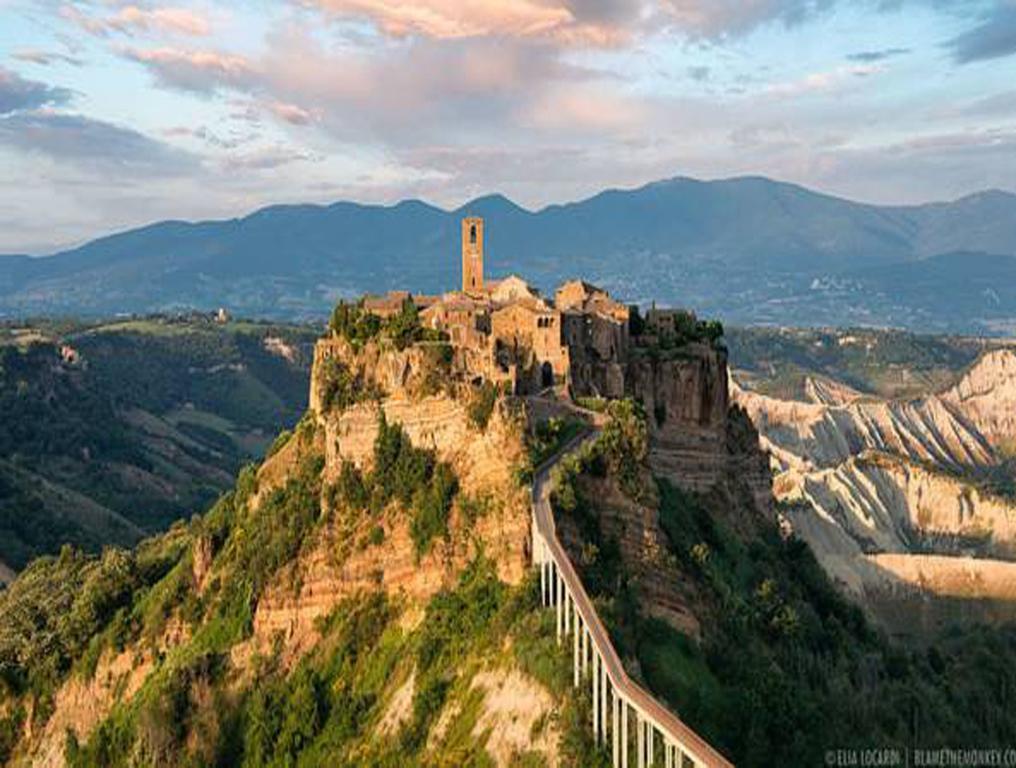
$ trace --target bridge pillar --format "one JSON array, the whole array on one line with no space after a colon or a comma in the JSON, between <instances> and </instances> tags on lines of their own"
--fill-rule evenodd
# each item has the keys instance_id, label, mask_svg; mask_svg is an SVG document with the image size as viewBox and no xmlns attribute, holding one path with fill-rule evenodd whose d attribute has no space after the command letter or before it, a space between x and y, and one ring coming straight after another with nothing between
<instances>
[{"instance_id":1,"label":"bridge pillar","mask_svg":"<svg viewBox=\"0 0 1016 768\"><path fill-rule=\"evenodd\" d=\"M580 674L581 670L580 659L580 634L584 632L584 628L576 615L575 630L573 634L573 676L574 680L573 684L576 689L580 684Z\"/></svg>"},{"instance_id":2,"label":"bridge pillar","mask_svg":"<svg viewBox=\"0 0 1016 768\"><path fill-rule=\"evenodd\" d=\"M620 760L620 738L619 719L620 702L618 697L616 688L612 689L612 725L611 729L612 741L612 764L613 768L619 768Z\"/></svg>"},{"instance_id":3,"label":"bridge pillar","mask_svg":"<svg viewBox=\"0 0 1016 768\"><path fill-rule=\"evenodd\" d=\"M608 696L609 680L606 672L606 668L601 659L600 669L601 679L600 687L601 703L600 707L601 727L601 733L603 736L604 743L606 743L606 739L608 723Z\"/></svg>"},{"instance_id":4,"label":"bridge pillar","mask_svg":"<svg viewBox=\"0 0 1016 768\"><path fill-rule=\"evenodd\" d=\"M563 610L561 597L562 585L559 569L554 567L553 585L554 583L554 599L556 618L556 635L558 644L561 644Z\"/></svg>"},{"instance_id":5,"label":"bridge pillar","mask_svg":"<svg viewBox=\"0 0 1016 768\"><path fill-rule=\"evenodd\" d=\"M641 713L636 710L636 736L637 768L646 768L645 735L645 724L643 719Z\"/></svg>"},{"instance_id":6,"label":"bridge pillar","mask_svg":"<svg viewBox=\"0 0 1016 768\"><path fill-rule=\"evenodd\" d=\"M582 640L581 663L582 669L581 671L584 678L588 670L588 659L589 637L589 631L588 627L583 627Z\"/></svg>"},{"instance_id":7,"label":"bridge pillar","mask_svg":"<svg viewBox=\"0 0 1016 768\"><path fill-rule=\"evenodd\" d=\"M547 579L547 564L546 560L539 560L540 572L541 603L545 606L548 604L547 595L547 590L548 586Z\"/></svg>"},{"instance_id":8,"label":"bridge pillar","mask_svg":"<svg viewBox=\"0 0 1016 768\"><path fill-rule=\"evenodd\" d=\"M621 768L628 768L629 764L629 719L630 715L627 702L621 702Z\"/></svg>"}]
</instances>

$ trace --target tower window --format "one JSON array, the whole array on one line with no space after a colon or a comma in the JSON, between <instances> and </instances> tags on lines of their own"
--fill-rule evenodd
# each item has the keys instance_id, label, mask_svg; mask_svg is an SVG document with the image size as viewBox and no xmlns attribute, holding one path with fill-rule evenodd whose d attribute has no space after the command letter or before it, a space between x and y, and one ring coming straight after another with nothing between
<instances>
[{"instance_id":1,"label":"tower window","mask_svg":"<svg viewBox=\"0 0 1016 768\"><path fill-rule=\"evenodd\" d=\"M477 240L477 232L476 225L474 224L470 226L470 244L476 245Z\"/></svg>"}]
</instances>

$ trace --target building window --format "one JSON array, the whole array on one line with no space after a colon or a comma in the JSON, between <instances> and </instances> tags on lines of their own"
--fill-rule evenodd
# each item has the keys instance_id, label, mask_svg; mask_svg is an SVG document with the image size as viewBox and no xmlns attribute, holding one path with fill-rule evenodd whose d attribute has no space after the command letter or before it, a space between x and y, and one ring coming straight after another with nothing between
<instances>
[{"instance_id":1,"label":"building window","mask_svg":"<svg viewBox=\"0 0 1016 768\"><path fill-rule=\"evenodd\" d=\"M476 225L474 224L470 226L470 244L476 245L477 240L477 232Z\"/></svg>"}]
</instances>

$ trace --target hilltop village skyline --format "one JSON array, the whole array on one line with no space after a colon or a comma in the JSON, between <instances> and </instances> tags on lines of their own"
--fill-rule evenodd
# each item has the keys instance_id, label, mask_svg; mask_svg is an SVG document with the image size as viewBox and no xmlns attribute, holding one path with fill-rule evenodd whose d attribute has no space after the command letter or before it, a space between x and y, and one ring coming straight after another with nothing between
<instances>
[{"instance_id":1,"label":"hilltop village skyline","mask_svg":"<svg viewBox=\"0 0 1016 768\"><path fill-rule=\"evenodd\" d=\"M494 383L505 384L518 395L556 386L576 386L578 368L603 371L589 393L610 398L624 396L623 366L627 364L635 335L652 343L697 325L694 314L688 310L650 307L643 318L637 307L623 304L604 289L582 279L570 279L557 288L552 298L546 297L520 275L512 273L500 278L489 277L485 270L485 220L479 216L465 216L461 221L461 287L436 296L407 289L393 290L381 295L364 295L361 309L385 321L403 311L408 301L416 310L421 326L444 335L459 352L463 369Z\"/></svg>"}]
</instances>

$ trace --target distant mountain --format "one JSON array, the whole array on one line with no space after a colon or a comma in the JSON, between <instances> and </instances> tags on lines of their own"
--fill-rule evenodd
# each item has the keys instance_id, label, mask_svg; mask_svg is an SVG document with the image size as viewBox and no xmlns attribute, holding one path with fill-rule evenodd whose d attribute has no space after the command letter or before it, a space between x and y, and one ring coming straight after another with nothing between
<instances>
[{"instance_id":1,"label":"distant mountain","mask_svg":"<svg viewBox=\"0 0 1016 768\"><path fill-rule=\"evenodd\" d=\"M223 306L245 314L290 318L324 314L338 297L398 287L435 291L455 286L458 275L459 218L468 212L487 218L488 270L492 273L519 272L545 289L576 274L598 282L628 301L680 304L735 322L795 324L887 324L943 330L1001 329L1016 316L1016 302L1005 296L974 307L967 298L954 306L950 290L939 296L935 316L928 318L926 294L913 295L914 276L959 269L963 278L994 282L998 271L1010 271L1016 250L1016 195L991 190L952 202L905 207L885 207L856 203L763 178L751 177L709 182L677 177L632 190L608 190L586 200L529 212L500 195L482 197L450 212L413 199L391 206L353 204L272 206L237 220L192 223L169 221L102 238L47 258L0 257L0 314L104 314ZM943 261L924 261L941 253L953 253ZM878 300L867 295L869 284L877 286Z\"/></svg>"}]
</instances>

